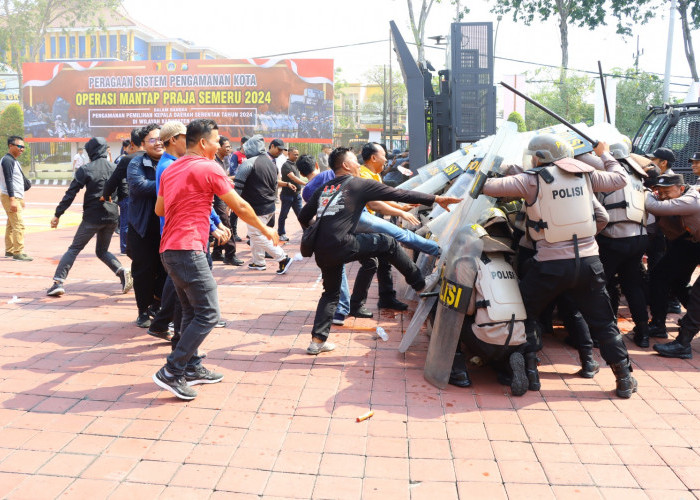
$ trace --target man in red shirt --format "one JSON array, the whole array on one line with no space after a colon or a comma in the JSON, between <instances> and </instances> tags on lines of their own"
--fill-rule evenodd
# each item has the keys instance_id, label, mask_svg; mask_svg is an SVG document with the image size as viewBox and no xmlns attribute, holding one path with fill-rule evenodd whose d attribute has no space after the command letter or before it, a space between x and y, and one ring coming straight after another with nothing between
<instances>
[{"instance_id":1,"label":"man in red shirt","mask_svg":"<svg viewBox=\"0 0 700 500\"><path fill-rule=\"evenodd\" d=\"M276 245L279 241L277 233L263 224L256 215L251 206L236 193L227 175L213 159L219 147L219 136L217 124L210 119L197 119L188 124L186 134L187 154L170 165L162 174L155 210L156 214L165 218L160 248L162 262L173 282L182 306L182 322L181 337L176 347L167 358L165 366L152 376L158 386L171 392L180 399L190 400L197 396L191 385L216 383L222 380L223 375L209 370L202 366L197 351L203 341L219 320L217 286L207 262L206 252L209 236L209 218L214 193L222 200L243 220L256 228Z\"/></svg>"}]
</instances>

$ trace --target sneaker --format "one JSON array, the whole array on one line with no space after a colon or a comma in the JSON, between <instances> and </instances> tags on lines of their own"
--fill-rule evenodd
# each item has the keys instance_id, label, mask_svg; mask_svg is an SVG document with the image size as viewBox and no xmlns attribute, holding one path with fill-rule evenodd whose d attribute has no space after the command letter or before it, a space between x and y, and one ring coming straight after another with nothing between
<instances>
[{"instance_id":1,"label":"sneaker","mask_svg":"<svg viewBox=\"0 0 700 500\"><path fill-rule=\"evenodd\" d=\"M233 238L235 242L242 242L243 240L237 235L236 234Z\"/></svg>"},{"instance_id":2,"label":"sneaker","mask_svg":"<svg viewBox=\"0 0 700 500\"><path fill-rule=\"evenodd\" d=\"M322 352L329 352L335 349L336 345L329 342L320 343L316 343L312 341L307 349L307 353L311 355L317 355Z\"/></svg>"},{"instance_id":3,"label":"sneaker","mask_svg":"<svg viewBox=\"0 0 700 500\"><path fill-rule=\"evenodd\" d=\"M359 318L371 318L373 317L373 313L364 306L362 306L356 309L352 309L349 314L349 316L353 316Z\"/></svg>"},{"instance_id":4,"label":"sneaker","mask_svg":"<svg viewBox=\"0 0 700 500\"><path fill-rule=\"evenodd\" d=\"M212 253L211 256L212 261L222 261L224 260L224 256L220 253L218 252L214 252L216 253Z\"/></svg>"},{"instance_id":5,"label":"sneaker","mask_svg":"<svg viewBox=\"0 0 700 500\"><path fill-rule=\"evenodd\" d=\"M17 253L19 254L14 254L13 257L14 260L23 261L33 261L33 258L23 253Z\"/></svg>"},{"instance_id":6,"label":"sneaker","mask_svg":"<svg viewBox=\"0 0 700 500\"><path fill-rule=\"evenodd\" d=\"M233 256L229 258L224 258L223 263L224 265L241 266L245 263L243 261L235 256Z\"/></svg>"},{"instance_id":7,"label":"sneaker","mask_svg":"<svg viewBox=\"0 0 700 500\"><path fill-rule=\"evenodd\" d=\"M227 324L227 322L223 320L221 320L213 327L218 328L224 328Z\"/></svg>"},{"instance_id":8,"label":"sneaker","mask_svg":"<svg viewBox=\"0 0 700 500\"><path fill-rule=\"evenodd\" d=\"M670 314L681 314L681 305L680 301L676 298L669 300L667 306L667 313Z\"/></svg>"},{"instance_id":9,"label":"sneaker","mask_svg":"<svg viewBox=\"0 0 700 500\"><path fill-rule=\"evenodd\" d=\"M11 252L6 251L5 253L5 257L12 257L15 255Z\"/></svg>"},{"instance_id":10,"label":"sneaker","mask_svg":"<svg viewBox=\"0 0 700 500\"><path fill-rule=\"evenodd\" d=\"M394 297L386 298L378 300L377 305L379 309L389 309L397 311L404 311L408 309L408 304L402 302L398 300Z\"/></svg>"},{"instance_id":11,"label":"sneaker","mask_svg":"<svg viewBox=\"0 0 700 500\"><path fill-rule=\"evenodd\" d=\"M126 270L122 269L117 275L119 276L122 288L122 293L125 294L129 292L133 287L133 279L130 270Z\"/></svg>"},{"instance_id":12,"label":"sneaker","mask_svg":"<svg viewBox=\"0 0 700 500\"><path fill-rule=\"evenodd\" d=\"M143 311L145 312L140 312L138 316L136 321L136 325L141 328L149 328L151 324L151 319L148 313L149 312Z\"/></svg>"},{"instance_id":13,"label":"sneaker","mask_svg":"<svg viewBox=\"0 0 700 500\"><path fill-rule=\"evenodd\" d=\"M168 341L170 341L172 337L172 334L168 331L160 332L152 330L149 326L147 333L148 334L154 337Z\"/></svg>"},{"instance_id":14,"label":"sneaker","mask_svg":"<svg viewBox=\"0 0 700 500\"><path fill-rule=\"evenodd\" d=\"M336 312L333 317L332 324L334 325L343 326L345 321L345 316L342 314Z\"/></svg>"},{"instance_id":15,"label":"sneaker","mask_svg":"<svg viewBox=\"0 0 700 500\"><path fill-rule=\"evenodd\" d=\"M275 272L279 275L282 275L286 273L290 267L293 261L290 257L286 256L283 260L279 262L279 269Z\"/></svg>"},{"instance_id":16,"label":"sneaker","mask_svg":"<svg viewBox=\"0 0 700 500\"><path fill-rule=\"evenodd\" d=\"M62 283L58 282L54 282L52 286L47 290L46 294L49 296L57 297L63 295L65 292L65 290Z\"/></svg>"},{"instance_id":17,"label":"sneaker","mask_svg":"<svg viewBox=\"0 0 700 500\"><path fill-rule=\"evenodd\" d=\"M220 382L224 378L223 374L211 371L199 364L193 371L186 371L184 377L185 380L188 386L191 386L201 384L211 384Z\"/></svg>"},{"instance_id":18,"label":"sneaker","mask_svg":"<svg viewBox=\"0 0 700 500\"><path fill-rule=\"evenodd\" d=\"M248 269L259 271L264 271L267 269L265 264L261 265L253 263L251 263L248 265Z\"/></svg>"},{"instance_id":19,"label":"sneaker","mask_svg":"<svg viewBox=\"0 0 700 500\"><path fill-rule=\"evenodd\" d=\"M290 241L289 240L289 238L285 235L280 235L279 237L279 241L286 242Z\"/></svg>"},{"instance_id":20,"label":"sneaker","mask_svg":"<svg viewBox=\"0 0 700 500\"><path fill-rule=\"evenodd\" d=\"M184 376L177 377L175 376L169 376L165 374L165 366L152 376L153 381L161 388L169 391L177 397L184 400L192 400L197 396L197 392L189 387Z\"/></svg>"}]
</instances>

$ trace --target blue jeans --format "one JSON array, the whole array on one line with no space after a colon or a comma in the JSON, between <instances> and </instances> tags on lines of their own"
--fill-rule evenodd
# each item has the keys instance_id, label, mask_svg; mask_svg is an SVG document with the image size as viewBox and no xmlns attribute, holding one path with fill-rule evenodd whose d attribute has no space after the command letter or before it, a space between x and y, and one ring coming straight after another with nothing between
<instances>
[{"instance_id":1,"label":"blue jeans","mask_svg":"<svg viewBox=\"0 0 700 500\"><path fill-rule=\"evenodd\" d=\"M346 272L345 267L343 264L341 283L340 293L338 305L335 313L341 314L344 316L348 315L350 311L350 299L349 286Z\"/></svg>"},{"instance_id":2,"label":"blue jeans","mask_svg":"<svg viewBox=\"0 0 700 500\"><path fill-rule=\"evenodd\" d=\"M291 195L285 194L281 194L280 197L281 203L281 207L278 222L278 234L281 236L286 234L285 224L290 208L291 208L298 217L302 207L302 200L300 194Z\"/></svg>"},{"instance_id":3,"label":"blue jeans","mask_svg":"<svg viewBox=\"0 0 700 500\"><path fill-rule=\"evenodd\" d=\"M364 209L354 233L383 233L388 235L412 249L420 251L429 255L437 256L440 252L440 247L436 242L419 236L412 232L401 228L381 218L371 214Z\"/></svg>"},{"instance_id":4,"label":"blue jeans","mask_svg":"<svg viewBox=\"0 0 700 500\"><path fill-rule=\"evenodd\" d=\"M118 200L119 212L119 227L120 249L121 253L125 254L127 246L128 218L128 197L123 200Z\"/></svg>"},{"instance_id":5,"label":"blue jeans","mask_svg":"<svg viewBox=\"0 0 700 500\"><path fill-rule=\"evenodd\" d=\"M115 273L123 268L120 262L113 254L109 252L109 245L117 223L103 224L93 224L83 220L78 227L72 243L61 259L56 269L53 280L63 283L67 276L75 260L78 255L92 238L96 235L96 255L103 262Z\"/></svg>"},{"instance_id":6,"label":"blue jeans","mask_svg":"<svg viewBox=\"0 0 700 500\"><path fill-rule=\"evenodd\" d=\"M181 376L189 368L197 366L201 361L198 355L198 348L217 323L220 315L219 310L217 287L208 263L206 254L202 251L174 250L167 250L161 254L162 262L173 283L182 308L181 336L177 345L167 358L166 368L172 375Z\"/></svg>"}]
</instances>

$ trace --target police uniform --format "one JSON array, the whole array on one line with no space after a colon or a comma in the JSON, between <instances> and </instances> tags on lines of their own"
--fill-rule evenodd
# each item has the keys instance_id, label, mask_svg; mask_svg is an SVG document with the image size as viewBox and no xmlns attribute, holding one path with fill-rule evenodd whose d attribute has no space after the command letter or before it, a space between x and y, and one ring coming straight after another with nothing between
<instances>
[{"instance_id":1,"label":"police uniform","mask_svg":"<svg viewBox=\"0 0 700 500\"><path fill-rule=\"evenodd\" d=\"M598 199L609 214L609 223L597 237L601 259L608 282L607 287L609 295L613 298L613 311L616 315L618 303L616 285L618 282L628 302L631 315L635 325L634 342L641 347L649 347L649 329L646 299L644 293L644 282L641 261L648 244L648 238L646 228L646 215L644 207L645 191L643 180L648 174L629 155L626 145L621 143L610 146L614 156L621 164L627 177L627 183L624 188L610 192L598 193ZM614 279L617 274L618 280Z\"/></svg>"},{"instance_id":2,"label":"police uniform","mask_svg":"<svg viewBox=\"0 0 700 500\"><path fill-rule=\"evenodd\" d=\"M685 231L683 235L670 242L669 250L658 266L665 271L654 275L658 278L652 282L652 291L658 295L656 301L652 301L652 318L657 319L661 316L665 317L665 303L662 299L667 296L669 288L675 292L687 310L687 314L681 319L678 337L671 343L654 345L654 349L662 355L669 357L692 358L690 342L700 328L700 281L696 280L689 292L685 286L696 267L700 262L700 193L693 187L686 185L683 194L675 199L659 200L651 193L647 194L645 205L648 212L658 216L680 216L680 222ZM658 186L682 185L683 180L681 175L661 175L657 182Z\"/></svg>"},{"instance_id":3,"label":"police uniform","mask_svg":"<svg viewBox=\"0 0 700 500\"><path fill-rule=\"evenodd\" d=\"M526 327L528 342L526 361L530 388L536 390L540 387L536 364L536 351L541 348L541 342L537 337L534 320L553 299L565 292L574 300L584 317L594 338L598 341L602 357L612 368L617 380L616 392L619 397L628 398L636 391L637 383L631 375L631 365L610 304L603 267L598 255L598 247L595 240L596 228L593 207L594 192L610 192L625 187L628 177L618 162L607 152L601 155L605 171L598 171L582 162L575 160L570 146L560 143L556 137L542 134L531 139L528 149L539 158L541 166L510 177L486 180L483 190L484 194L496 197L520 197L525 199L528 232L536 247L535 261L521 281L521 289L528 319Z\"/></svg>"}]
</instances>

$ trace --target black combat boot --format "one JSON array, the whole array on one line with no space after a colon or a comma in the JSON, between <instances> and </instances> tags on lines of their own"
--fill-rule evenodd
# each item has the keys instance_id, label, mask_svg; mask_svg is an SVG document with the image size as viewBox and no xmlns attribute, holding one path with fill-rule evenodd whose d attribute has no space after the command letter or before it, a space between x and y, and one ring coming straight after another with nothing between
<instances>
[{"instance_id":1,"label":"black combat boot","mask_svg":"<svg viewBox=\"0 0 700 500\"><path fill-rule=\"evenodd\" d=\"M599 372L600 368L599 363L594 360L593 356L592 351L584 350L579 350L579 356L581 364L581 369L577 374L583 378L591 379Z\"/></svg>"},{"instance_id":2,"label":"black combat boot","mask_svg":"<svg viewBox=\"0 0 700 500\"><path fill-rule=\"evenodd\" d=\"M641 348L648 348L650 344L649 343L649 336L650 338L649 329L649 325L645 323L634 327L634 333L633 340L636 345Z\"/></svg>"},{"instance_id":3,"label":"black combat boot","mask_svg":"<svg viewBox=\"0 0 700 500\"><path fill-rule=\"evenodd\" d=\"M528 390L533 391L539 391L541 386L539 378L538 367L538 363L539 361L535 352L528 352L524 354L525 361L527 378L528 380Z\"/></svg>"},{"instance_id":4,"label":"black combat boot","mask_svg":"<svg viewBox=\"0 0 700 500\"><path fill-rule=\"evenodd\" d=\"M692 359L692 355L691 342L695 334L691 333L686 327L681 326L677 338L671 342L664 344L655 344L653 348L663 357L667 357L685 359Z\"/></svg>"},{"instance_id":5,"label":"black combat boot","mask_svg":"<svg viewBox=\"0 0 700 500\"><path fill-rule=\"evenodd\" d=\"M525 368L525 362L522 353L518 352L513 352L509 358L509 364L512 372L512 376L509 381L509 384L511 388L511 392L513 396L522 396L528 391L528 379Z\"/></svg>"},{"instance_id":6,"label":"black combat boot","mask_svg":"<svg viewBox=\"0 0 700 500\"><path fill-rule=\"evenodd\" d=\"M449 384L461 387L468 387L472 385L466 367L466 361L463 353L458 351L455 354L449 380Z\"/></svg>"},{"instance_id":7,"label":"black combat boot","mask_svg":"<svg viewBox=\"0 0 700 500\"><path fill-rule=\"evenodd\" d=\"M637 380L631 375L632 367L629 357L621 362L609 364L616 377L616 395L621 398L627 399L630 398L633 393L637 392Z\"/></svg>"},{"instance_id":8,"label":"black combat boot","mask_svg":"<svg viewBox=\"0 0 700 500\"><path fill-rule=\"evenodd\" d=\"M668 338L665 322L661 320L652 319L649 323L648 328L649 326L649 336L655 338Z\"/></svg>"}]
</instances>

